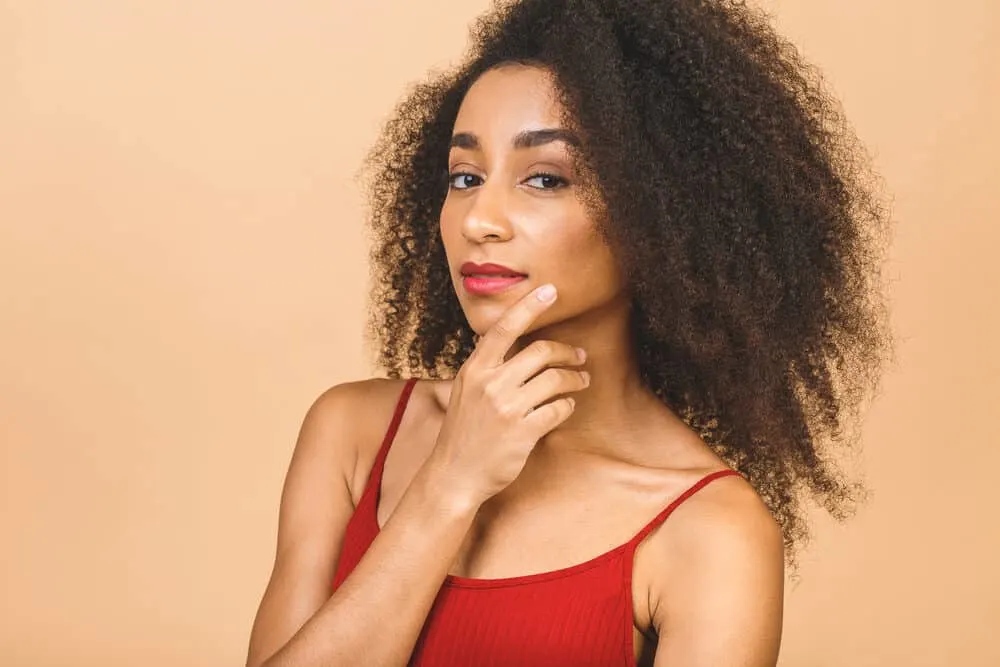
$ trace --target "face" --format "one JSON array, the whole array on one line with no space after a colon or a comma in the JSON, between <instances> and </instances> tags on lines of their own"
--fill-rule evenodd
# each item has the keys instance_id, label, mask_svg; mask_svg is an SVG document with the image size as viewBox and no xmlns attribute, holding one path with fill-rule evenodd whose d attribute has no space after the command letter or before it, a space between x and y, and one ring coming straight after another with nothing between
<instances>
[{"instance_id":1,"label":"face","mask_svg":"<svg viewBox=\"0 0 1000 667\"><path fill-rule=\"evenodd\" d=\"M622 279L610 248L605 244L586 205L569 150L569 143L576 140L561 127L561 111L551 79L544 69L510 64L487 72L473 84L463 101L455 123L449 157L449 189L439 220L452 280L471 328L481 335L520 297L549 281L557 287L559 298L535 323L531 330L584 315L622 297ZM464 263L497 263L525 276L519 280L465 277Z\"/></svg>"}]
</instances>

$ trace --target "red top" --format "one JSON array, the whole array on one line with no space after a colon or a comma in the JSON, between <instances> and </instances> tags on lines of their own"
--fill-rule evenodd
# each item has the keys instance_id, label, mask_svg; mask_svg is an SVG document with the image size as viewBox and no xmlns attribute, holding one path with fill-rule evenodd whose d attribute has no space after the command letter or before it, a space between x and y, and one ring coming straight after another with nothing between
<instances>
[{"instance_id":1,"label":"red top","mask_svg":"<svg viewBox=\"0 0 1000 667\"><path fill-rule=\"evenodd\" d=\"M632 570L634 552L641 541L685 500L711 481L738 472L728 469L706 475L674 500L626 543L585 562L552 571L490 580L447 575L430 611L409 663L413 667L448 666L500 667L635 666L633 639ZM416 380L411 378L405 385L360 500L348 524L333 586L334 591L347 578L379 532L376 516L384 462Z\"/></svg>"}]
</instances>

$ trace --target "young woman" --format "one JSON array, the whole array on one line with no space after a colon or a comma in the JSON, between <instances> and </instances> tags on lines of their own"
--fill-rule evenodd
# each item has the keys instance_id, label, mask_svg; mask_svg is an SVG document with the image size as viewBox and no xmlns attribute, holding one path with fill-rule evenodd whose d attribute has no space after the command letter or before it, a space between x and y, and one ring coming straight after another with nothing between
<instances>
[{"instance_id":1,"label":"young woman","mask_svg":"<svg viewBox=\"0 0 1000 667\"><path fill-rule=\"evenodd\" d=\"M390 378L338 384L318 398L305 419L283 489L275 565L253 627L247 664L254 667L361 665L619 665L763 667L776 664L781 634L784 570L804 536L803 491L839 517L849 509L854 489L830 462L830 445L842 441L847 418L873 384L889 344L877 288L877 257L886 218L869 189L856 146L818 80L758 14L734 0L526 0L503 4L477 24L466 65L410 92L372 154L375 288L371 324Z\"/></svg>"}]
</instances>

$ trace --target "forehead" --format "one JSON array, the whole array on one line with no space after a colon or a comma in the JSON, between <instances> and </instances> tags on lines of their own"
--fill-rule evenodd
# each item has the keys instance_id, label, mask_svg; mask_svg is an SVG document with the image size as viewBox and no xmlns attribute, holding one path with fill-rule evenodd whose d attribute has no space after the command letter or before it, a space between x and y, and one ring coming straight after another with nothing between
<instances>
[{"instance_id":1,"label":"forehead","mask_svg":"<svg viewBox=\"0 0 1000 667\"><path fill-rule=\"evenodd\" d=\"M558 127L560 123L561 109L556 97L556 92L551 75L541 68L523 65L505 65L486 72L473 83L462 102L455 123L455 132L471 132L488 141L490 137L511 136L527 128Z\"/></svg>"}]
</instances>

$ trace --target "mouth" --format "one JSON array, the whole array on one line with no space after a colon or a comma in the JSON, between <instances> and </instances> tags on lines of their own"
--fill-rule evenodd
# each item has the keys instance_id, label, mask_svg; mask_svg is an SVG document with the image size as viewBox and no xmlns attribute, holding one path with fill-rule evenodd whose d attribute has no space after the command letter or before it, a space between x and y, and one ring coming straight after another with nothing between
<instances>
[{"instance_id":1,"label":"mouth","mask_svg":"<svg viewBox=\"0 0 1000 667\"><path fill-rule=\"evenodd\" d=\"M462 285L465 289L466 293L475 296L487 296L504 292L527 278L527 274L503 265L490 262L479 264L475 262L466 262L458 269L462 276Z\"/></svg>"},{"instance_id":2,"label":"mouth","mask_svg":"<svg viewBox=\"0 0 1000 667\"><path fill-rule=\"evenodd\" d=\"M486 296L500 294L526 279L527 275L505 265L489 262L481 264L472 261L461 264L460 273L462 277L462 284L467 294L475 296Z\"/></svg>"},{"instance_id":3,"label":"mouth","mask_svg":"<svg viewBox=\"0 0 1000 667\"><path fill-rule=\"evenodd\" d=\"M526 277L526 274L512 273L462 273L462 277L485 278L521 278Z\"/></svg>"},{"instance_id":4,"label":"mouth","mask_svg":"<svg viewBox=\"0 0 1000 667\"><path fill-rule=\"evenodd\" d=\"M469 261L462 264L459 269L462 276L469 276L479 278L498 276L503 277L522 277L526 275L522 272L507 266L491 262L481 264Z\"/></svg>"},{"instance_id":5,"label":"mouth","mask_svg":"<svg viewBox=\"0 0 1000 667\"><path fill-rule=\"evenodd\" d=\"M472 295L481 296L494 295L504 292L520 282L526 280L527 276L522 274L470 274L463 275L462 282L466 292Z\"/></svg>"}]
</instances>

